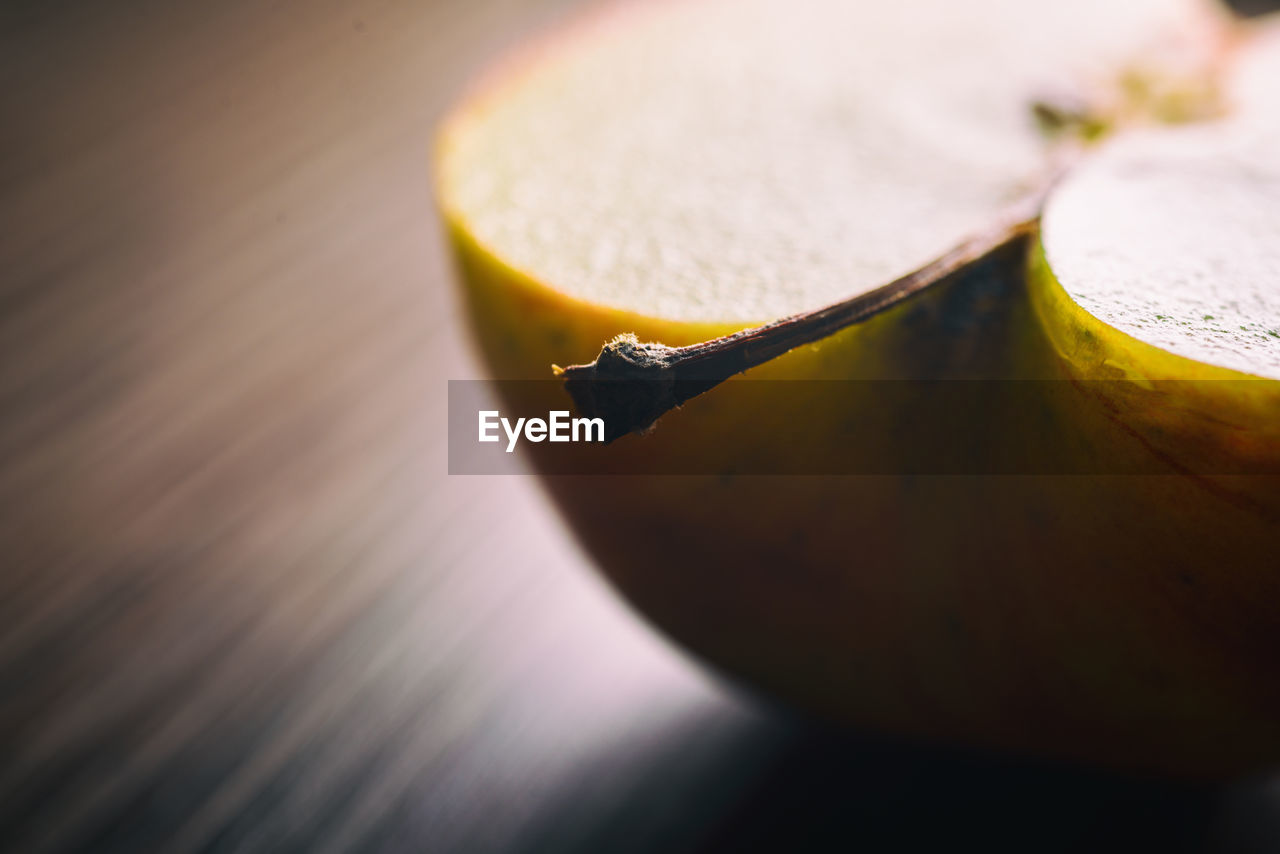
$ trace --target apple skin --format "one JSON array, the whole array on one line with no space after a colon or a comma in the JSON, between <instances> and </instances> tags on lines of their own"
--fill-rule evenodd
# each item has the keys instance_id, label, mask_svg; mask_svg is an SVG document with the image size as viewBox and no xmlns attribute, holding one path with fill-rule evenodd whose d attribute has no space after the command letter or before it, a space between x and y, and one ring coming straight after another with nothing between
<instances>
[{"instance_id":1,"label":"apple skin","mask_svg":"<svg viewBox=\"0 0 1280 854\"><path fill-rule=\"evenodd\" d=\"M923 420L915 411L874 412L853 383L800 402L775 398L784 384L730 382L669 414L649 436L623 438L606 450L638 470L696 470L681 461L713 462L719 475L546 476L542 479L562 513L612 585L657 627L713 666L775 697L825 718L876 731L1151 774L1219 778L1264 770L1280 761L1280 574L1275 557L1280 509L1280 477L1206 478L1179 473L1177 455L1204 450L1203 430L1188 444L1179 437L1179 423L1156 423L1162 457L1176 463L1160 475L740 476L763 459L795 468L840 458L854 442L892 459L947 432L981 448L1016 447L1033 457L1049 439L1072 436L1082 467L1099 450L1149 463L1153 420L1139 403L1100 399L1061 353L1043 277L1027 276L1024 250L1006 254L862 324L750 372L752 379L1062 379L1056 393L1013 410L956 412L949 424ZM604 341L623 331L676 346L724 334L734 327L666 322L573 300L506 266L445 213L474 335L494 378L546 379L551 365L591 361ZM538 385L518 404L544 410L564 408L567 400L552 384ZM530 446L535 467L543 464L543 446ZM1261 452L1280 453L1269 438Z\"/></svg>"}]
</instances>

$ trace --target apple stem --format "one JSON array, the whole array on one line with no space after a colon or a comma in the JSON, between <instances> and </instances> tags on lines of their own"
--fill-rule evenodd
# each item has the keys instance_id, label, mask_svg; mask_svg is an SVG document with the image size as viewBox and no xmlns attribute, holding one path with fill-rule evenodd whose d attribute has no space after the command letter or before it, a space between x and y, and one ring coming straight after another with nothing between
<instances>
[{"instance_id":1,"label":"apple stem","mask_svg":"<svg viewBox=\"0 0 1280 854\"><path fill-rule=\"evenodd\" d=\"M581 416L604 419L606 443L632 432L647 432L662 415L734 376L800 347L820 340L889 309L1034 232L1038 224L1039 203L1011 212L992 228L966 240L922 268L875 289L823 308L795 315L715 339L683 347L641 342L632 334L622 335L605 344L595 362L555 369Z\"/></svg>"}]
</instances>

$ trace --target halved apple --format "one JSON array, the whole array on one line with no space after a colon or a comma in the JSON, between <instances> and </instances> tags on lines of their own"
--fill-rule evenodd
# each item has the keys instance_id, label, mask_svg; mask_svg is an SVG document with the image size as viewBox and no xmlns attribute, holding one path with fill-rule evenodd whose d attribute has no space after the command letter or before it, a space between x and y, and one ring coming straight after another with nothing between
<instances>
[{"instance_id":1,"label":"halved apple","mask_svg":"<svg viewBox=\"0 0 1280 854\"><path fill-rule=\"evenodd\" d=\"M1067 162L1088 162L1051 203L1029 290L1022 242L857 325L769 362L670 413L650 435L621 439L606 451L640 472L715 472L709 475L547 476L549 490L614 585L661 628L724 670L826 716L875 729L1151 771L1228 774L1280 761L1280 693L1270 675L1280 644L1280 591L1268 558L1276 538L1276 479L1240 476L1240 446L1275 457L1274 391L1185 390L1187 413L1205 405L1200 393L1249 414L1236 434L1161 433L1163 404L1107 396L1120 349L1156 379L1215 379L1244 361L1168 376L1162 339L1135 337L1088 296L1107 282L1135 300L1139 290L1094 274L1092 239L1123 252L1128 226L1188 204L1175 162L1164 208L1127 177L1123 135L1231 113L1250 88L1222 76L1245 34L1217 6L1186 0L843 3L838 0L704 0L609 7L549 37L500 68L444 124L436 163L440 198L481 349L498 379L548 378L550 364L588 361L615 334L686 345L872 290L916 269L1035 198ZM942 421L924 393L886 409L877 382L1036 380L1027 396L950 411ZM1025 473L911 474L903 463L939 438L981 453L1016 451ZM1035 462L1065 449L1076 467L1100 457L1134 461L1134 472L1062 476ZM851 471L850 458L885 460L882 476L763 477L753 471ZM563 392L548 383L521 404L564 409ZM1159 287L1163 268L1124 272L1103 262L1106 273ZM1280 278L1261 269L1240 294L1274 293ZM1202 246L1240 247L1224 228L1211 228ZM1101 341L1104 355L1084 356L1084 341ZM1206 447L1226 456L1180 460ZM1280 220L1276 198L1254 200Z\"/></svg>"}]
</instances>

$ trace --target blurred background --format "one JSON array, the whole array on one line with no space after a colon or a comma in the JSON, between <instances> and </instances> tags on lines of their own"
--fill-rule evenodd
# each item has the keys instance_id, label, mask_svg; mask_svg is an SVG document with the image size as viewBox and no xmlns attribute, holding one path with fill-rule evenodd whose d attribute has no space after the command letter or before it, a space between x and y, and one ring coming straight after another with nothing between
<instances>
[{"instance_id":1,"label":"blurred background","mask_svg":"<svg viewBox=\"0 0 1280 854\"><path fill-rule=\"evenodd\" d=\"M482 376L465 335L430 195L428 154L433 126L466 79L504 47L568 14L579 0L227 0L220 2L0 0L0 757L0 849L18 851L312 851L559 852L915 850L919 849L1280 851L1280 782L1254 779L1223 788L1152 783L835 734L743 695L673 650L603 587L531 478L446 475L446 381Z\"/></svg>"}]
</instances>

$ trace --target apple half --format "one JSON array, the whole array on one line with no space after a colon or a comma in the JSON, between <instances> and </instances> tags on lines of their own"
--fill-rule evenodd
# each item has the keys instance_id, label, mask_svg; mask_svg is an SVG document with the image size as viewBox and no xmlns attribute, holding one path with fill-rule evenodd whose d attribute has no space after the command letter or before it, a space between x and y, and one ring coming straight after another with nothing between
<instances>
[{"instance_id":1,"label":"apple half","mask_svg":"<svg viewBox=\"0 0 1280 854\"><path fill-rule=\"evenodd\" d=\"M1280 575L1273 566L1280 514L1280 478L1252 472L1276 469L1280 346L1276 125L1266 82L1277 51L1267 23L1242 25L1215 4L1193 0L908 2L854 5L834 0L665 0L605 6L543 38L495 69L443 123L436 160L437 191L479 346L496 379L548 379L551 363L588 362L616 334L685 346L869 292L920 269L955 246L1048 199L1039 237L992 242L1001 249L852 326L780 356L669 413L649 435L621 439L606 450L635 471L713 473L612 476L552 475L539 445L532 456L560 509L615 587L657 626L721 670L825 717L874 730L1150 772L1233 775L1280 761ZM1015 449L1024 460L1068 448L1082 471L1096 458L1132 460L1133 472L928 474L893 468L942 435L982 451ZM885 408L877 382L1029 381L1054 393L937 413L922 396ZM889 462L879 475L757 476L754 471L847 471L853 453ZM531 408L564 409L564 391L551 384L521 386Z\"/></svg>"}]
</instances>

